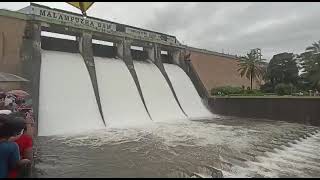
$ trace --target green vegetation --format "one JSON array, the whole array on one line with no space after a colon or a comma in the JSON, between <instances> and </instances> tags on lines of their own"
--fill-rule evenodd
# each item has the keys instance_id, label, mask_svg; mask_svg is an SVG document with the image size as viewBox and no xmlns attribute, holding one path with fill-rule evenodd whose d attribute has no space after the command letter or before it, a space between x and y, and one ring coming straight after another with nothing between
<instances>
[{"instance_id":1,"label":"green vegetation","mask_svg":"<svg viewBox=\"0 0 320 180\"><path fill-rule=\"evenodd\" d=\"M262 65L264 61L262 60L261 59L256 52L252 50L251 52L246 55L248 56L241 57L238 65L241 67L237 70L241 73L240 74L241 77L246 76L250 81L250 88L252 91L252 84L254 79L258 79L263 76L264 72L262 66Z\"/></svg>"},{"instance_id":2,"label":"green vegetation","mask_svg":"<svg viewBox=\"0 0 320 180\"><path fill-rule=\"evenodd\" d=\"M211 90L211 94L214 95L219 95L223 96L224 95L237 94L241 94L243 91L244 90L240 87L224 86L226 87L222 87L214 88Z\"/></svg>"},{"instance_id":3,"label":"green vegetation","mask_svg":"<svg viewBox=\"0 0 320 180\"><path fill-rule=\"evenodd\" d=\"M273 56L268 65L267 70L266 80L270 82L273 87L274 87L278 84L283 83L288 84L292 84L296 85L297 84L298 76L298 68L295 55L292 53L281 53Z\"/></svg>"},{"instance_id":4,"label":"green vegetation","mask_svg":"<svg viewBox=\"0 0 320 180\"><path fill-rule=\"evenodd\" d=\"M211 90L211 94L217 96L226 96L224 95L233 96L266 96L275 94L281 96L287 95L298 96L309 96L310 92L313 93L320 91L320 39L319 41L306 48L304 53L296 54L285 52L274 55L266 67L264 69L264 61L261 60L261 54L257 55L253 49L246 57L242 57L239 61L240 68L238 70L241 77L245 76L249 79L251 84L250 86L252 91L244 90L244 88L236 87L220 87ZM252 90L252 83L254 79L258 80L259 79L264 81L264 84L260 86L260 90Z\"/></svg>"},{"instance_id":5,"label":"green vegetation","mask_svg":"<svg viewBox=\"0 0 320 180\"><path fill-rule=\"evenodd\" d=\"M211 95L216 96L261 96L266 95L259 90L257 90L245 89L244 87L240 87L224 86L225 87L220 87L211 89Z\"/></svg>"},{"instance_id":6,"label":"green vegetation","mask_svg":"<svg viewBox=\"0 0 320 180\"><path fill-rule=\"evenodd\" d=\"M275 87L275 90L276 94L281 96L284 95L289 95L293 94L293 92L295 88L292 84L279 83L279 85L278 83Z\"/></svg>"},{"instance_id":7,"label":"green vegetation","mask_svg":"<svg viewBox=\"0 0 320 180\"><path fill-rule=\"evenodd\" d=\"M310 89L320 89L320 39L319 41L312 44L312 46L307 47L305 52L300 55L301 69L303 70L303 73L301 75L301 80L305 82L304 84Z\"/></svg>"}]
</instances>

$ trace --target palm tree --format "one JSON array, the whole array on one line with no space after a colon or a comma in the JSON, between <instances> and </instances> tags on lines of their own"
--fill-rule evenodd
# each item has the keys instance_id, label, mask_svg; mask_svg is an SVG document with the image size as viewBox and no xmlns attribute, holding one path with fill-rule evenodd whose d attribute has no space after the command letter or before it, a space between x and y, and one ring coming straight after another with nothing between
<instances>
[{"instance_id":1,"label":"palm tree","mask_svg":"<svg viewBox=\"0 0 320 180\"><path fill-rule=\"evenodd\" d=\"M251 86L250 87L252 91L252 87L253 79L258 79L263 76L264 72L264 66L263 68L264 62L260 57L257 57L256 53L253 51L249 52L251 53L247 53L247 56L241 57L238 62L240 63L237 65L241 67L237 70L240 72L240 76L243 77L244 75L249 79L250 79Z\"/></svg>"},{"instance_id":2,"label":"palm tree","mask_svg":"<svg viewBox=\"0 0 320 180\"><path fill-rule=\"evenodd\" d=\"M315 54L320 53L320 39L318 42L314 42L312 45L312 46L307 47L306 50L307 51L312 52L310 53Z\"/></svg>"}]
</instances>

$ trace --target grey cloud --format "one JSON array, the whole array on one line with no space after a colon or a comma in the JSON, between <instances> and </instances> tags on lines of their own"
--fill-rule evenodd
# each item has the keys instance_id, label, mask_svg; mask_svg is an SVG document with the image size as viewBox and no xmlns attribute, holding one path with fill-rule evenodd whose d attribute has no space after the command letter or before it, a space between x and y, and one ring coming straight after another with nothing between
<instances>
[{"instance_id":1,"label":"grey cloud","mask_svg":"<svg viewBox=\"0 0 320 180\"><path fill-rule=\"evenodd\" d=\"M298 51L294 53L301 53L309 43L319 38L316 31L319 29L319 23L316 22L320 15L318 10L320 3L256 3L243 6L242 3L238 3L239 8L243 8L243 11L229 12L220 17L218 13L213 13L215 4L213 3L203 3L208 7L207 11L195 6L192 13L195 17L183 14L186 12L181 11L173 18L169 26L164 19L168 19L165 11L163 20L160 14L158 17L159 23L153 22L157 28L174 32L178 38L189 40L189 44L193 44L200 47L219 51L223 49L239 54L243 54L252 48L259 47L263 49L268 49L265 55L269 60L274 53L279 53L279 50L292 51ZM251 28L256 24L268 20L273 20L278 21L284 19L278 23L272 23L265 27L247 34L241 32ZM176 24L173 22L181 17L187 17L191 23L185 24L180 21ZM224 23L217 24L213 23L210 25L212 19L223 19ZM229 11L227 2L224 7L220 5L220 11ZM194 26L193 21L202 21L202 26ZM202 14L210 18L199 19L199 16L203 18ZM210 15L208 9L213 9ZM291 16L296 17L290 19Z\"/></svg>"}]
</instances>

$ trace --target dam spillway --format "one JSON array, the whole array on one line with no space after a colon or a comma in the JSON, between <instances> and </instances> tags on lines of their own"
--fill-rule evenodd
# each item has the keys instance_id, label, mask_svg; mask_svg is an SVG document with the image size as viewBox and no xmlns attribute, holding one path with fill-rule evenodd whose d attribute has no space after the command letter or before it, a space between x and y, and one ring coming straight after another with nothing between
<instances>
[{"instance_id":1,"label":"dam spillway","mask_svg":"<svg viewBox=\"0 0 320 180\"><path fill-rule=\"evenodd\" d=\"M172 83L176 93L178 97L178 99L182 107L190 119L209 119L213 117L212 113L206 108L190 79L186 73L178 66L177 65L169 64L164 63L164 66L167 73Z\"/></svg>"},{"instance_id":2,"label":"dam spillway","mask_svg":"<svg viewBox=\"0 0 320 180\"><path fill-rule=\"evenodd\" d=\"M42 58L40 81L39 110L39 135L41 136L56 135L68 133L77 133L85 131L105 128L99 112L88 72L80 54L43 50L41 54Z\"/></svg>"},{"instance_id":3,"label":"dam spillway","mask_svg":"<svg viewBox=\"0 0 320 180\"><path fill-rule=\"evenodd\" d=\"M157 67L153 64L149 62L142 62L134 61L134 65L137 73L138 79L140 80L143 94L146 100L146 103L149 110L151 116L153 120L157 122L166 121L170 121L186 119L188 118L182 112L174 98L169 86Z\"/></svg>"},{"instance_id":4,"label":"dam spillway","mask_svg":"<svg viewBox=\"0 0 320 180\"><path fill-rule=\"evenodd\" d=\"M120 127L135 126L140 124L150 123L151 121L143 104L135 84L132 78L130 73L125 64L121 59L112 59L108 58L94 57L96 68L98 84L102 106L103 113L108 125L112 127Z\"/></svg>"},{"instance_id":5,"label":"dam spillway","mask_svg":"<svg viewBox=\"0 0 320 180\"><path fill-rule=\"evenodd\" d=\"M151 62L135 61L133 62L146 104L146 106L144 106L133 79L125 63L120 59L110 58L94 57L97 82L103 116L106 122L106 127L131 127L148 124L154 122L173 122L177 120L185 120L205 118L211 118L212 114L204 106L191 81L181 68L175 65L165 64L165 67L173 84L174 89L177 93L179 99L182 103L184 110L188 112L189 117L185 116L174 98L169 86L157 66ZM45 136L78 133L97 129L106 128L103 123L101 114L99 114L98 107L89 74L82 57L80 54L54 51L42 50L42 58L40 82L39 123L39 136Z\"/></svg>"}]
</instances>

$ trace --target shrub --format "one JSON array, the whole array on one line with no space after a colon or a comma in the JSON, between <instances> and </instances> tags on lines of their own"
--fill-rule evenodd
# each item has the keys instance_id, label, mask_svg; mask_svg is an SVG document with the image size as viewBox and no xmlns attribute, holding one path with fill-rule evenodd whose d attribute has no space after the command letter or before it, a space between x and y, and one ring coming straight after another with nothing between
<instances>
[{"instance_id":1,"label":"shrub","mask_svg":"<svg viewBox=\"0 0 320 180\"><path fill-rule=\"evenodd\" d=\"M280 83L281 84L277 84L275 87L275 91L277 95L288 95L292 94L295 90L295 88L292 84L288 84Z\"/></svg>"},{"instance_id":2,"label":"shrub","mask_svg":"<svg viewBox=\"0 0 320 180\"><path fill-rule=\"evenodd\" d=\"M273 85L269 82L266 83L260 86L261 91L265 93L273 93L274 92L274 88Z\"/></svg>"},{"instance_id":3,"label":"shrub","mask_svg":"<svg viewBox=\"0 0 320 180\"><path fill-rule=\"evenodd\" d=\"M248 89L250 90L245 90L239 95L246 96L262 96L265 94L259 90L255 89L252 90Z\"/></svg>"},{"instance_id":4,"label":"shrub","mask_svg":"<svg viewBox=\"0 0 320 180\"><path fill-rule=\"evenodd\" d=\"M250 90L250 88L248 89L243 88L245 87L240 87L224 86L225 87L220 87L211 89L211 95L220 96L230 95L233 96L262 96L265 94L259 90L256 89Z\"/></svg>"},{"instance_id":5,"label":"shrub","mask_svg":"<svg viewBox=\"0 0 320 180\"><path fill-rule=\"evenodd\" d=\"M251 90L247 90L243 93L245 94L249 94L250 96L250 94L255 95L262 95L264 94L260 91L255 89Z\"/></svg>"},{"instance_id":6,"label":"shrub","mask_svg":"<svg viewBox=\"0 0 320 180\"><path fill-rule=\"evenodd\" d=\"M243 93L244 90L240 87L225 86L223 87L214 88L211 90L211 94L214 95L226 95L235 94L239 94Z\"/></svg>"}]
</instances>

